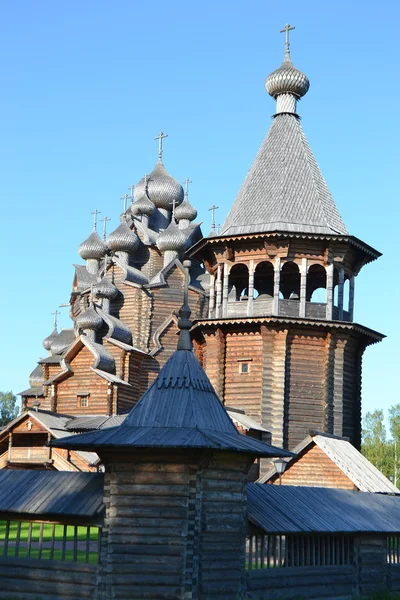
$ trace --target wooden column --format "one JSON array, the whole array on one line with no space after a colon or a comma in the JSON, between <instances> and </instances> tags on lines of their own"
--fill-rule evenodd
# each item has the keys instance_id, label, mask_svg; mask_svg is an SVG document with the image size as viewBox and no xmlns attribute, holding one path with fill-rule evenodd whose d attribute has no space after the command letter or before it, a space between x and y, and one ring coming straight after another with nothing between
<instances>
[{"instance_id":1,"label":"wooden column","mask_svg":"<svg viewBox=\"0 0 400 600\"><path fill-rule=\"evenodd\" d=\"M12 448L13 434L11 430L9 434L8 445L8 460L11 461L11 454Z\"/></svg>"},{"instance_id":2,"label":"wooden column","mask_svg":"<svg viewBox=\"0 0 400 600\"><path fill-rule=\"evenodd\" d=\"M209 274L210 280L209 301L209 308L208 317L210 318L214 318L215 314L214 315L215 305L215 277L213 274Z\"/></svg>"},{"instance_id":3,"label":"wooden column","mask_svg":"<svg viewBox=\"0 0 400 600\"><path fill-rule=\"evenodd\" d=\"M219 264L217 270L216 292L216 318L219 318L223 315L221 314L222 308L222 266L223 265Z\"/></svg>"},{"instance_id":4,"label":"wooden column","mask_svg":"<svg viewBox=\"0 0 400 600\"><path fill-rule=\"evenodd\" d=\"M223 317L227 317L228 305L228 298L229 276L229 270L228 266L225 262L223 265L223 290L222 311L222 315Z\"/></svg>"},{"instance_id":5,"label":"wooden column","mask_svg":"<svg viewBox=\"0 0 400 600\"><path fill-rule=\"evenodd\" d=\"M254 262L252 259L250 262L249 269L248 292L248 293L247 316L251 316L253 315L254 287Z\"/></svg>"},{"instance_id":6,"label":"wooden column","mask_svg":"<svg viewBox=\"0 0 400 600\"><path fill-rule=\"evenodd\" d=\"M338 294L338 318L341 322L343 319L343 310L344 288L344 269L340 267L339 273Z\"/></svg>"},{"instance_id":7,"label":"wooden column","mask_svg":"<svg viewBox=\"0 0 400 600\"><path fill-rule=\"evenodd\" d=\"M279 299L280 281L280 277L281 261L280 257L276 257L274 267L274 285L273 308L273 314L277 317L279 314Z\"/></svg>"},{"instance_id":8,"label":"wooden column","mask_svg":"<svg viewBox=\"0 0 400 600\"><path fill-rule=\"evenodd\" d=\"M54 384L52 384L51 387L50 406L50 410L53 412L57 412L57 386Z\"/></svg>"},{"instance_id":9,"label":"wooden column","mask_svg":"<svg viewBox=\"0 0 400 600\"><path fill-rule=\"evenodd\" d=\"M350 322L354 320L354 303L355 283L355 279L354 274L350 279L349 300L349 308L348 306Z\"/></svg>"},{"instance_id":10,"label":"wooden column","mask_svg":"<svg viewBox=\"0 0 400 600\"><path fill-rule=\"evenodd\" d=\"M284 421L285 411L285 382L287 338L288 330L274 330L262 325L261 332L263 343L262 384L261 404L262 420L262 424L272 435L272 444L282 447L284 445L285 437L284 433L285 425Z\"/></svg>"},{"instance_id":11,"label":"wooden column","mask_svg":"<svg viewBox=\"0 0 400 600\"><path fill-rule=\"evenodd\" d=\"M326 320L332 320L333 316L333 311L334 295L333 291L334 283L334 267L333 263L326 265L326 274L327 279L326 292Z\"/></svg>"},{"instance_id":12,"label":"wooden column","mask_svg":"<svg viewBox=\"0 0 400 600\"><path fill-rule=\"evenodd\" d=\"M334 379L333 396L333 433L339 436L343 436L343 409L344 395L343 391L344 375L344 355L346 344L346 339L339 339L336 334L334 350L334 370L333 375Z\"/></svg>"},{"instance_id":13,"label":"wooden column","mask_svg":"<svg viewBox=\"0 0 400 600\"><path fill-rule=\"evenodd\" d=\"M300 273L301 277L300 282L300 309L299 314L300 318L304 318L306 315L306 297L307 275L308 263L307 258L302 258L300 269Z\"/></svg>"}]
</instances>

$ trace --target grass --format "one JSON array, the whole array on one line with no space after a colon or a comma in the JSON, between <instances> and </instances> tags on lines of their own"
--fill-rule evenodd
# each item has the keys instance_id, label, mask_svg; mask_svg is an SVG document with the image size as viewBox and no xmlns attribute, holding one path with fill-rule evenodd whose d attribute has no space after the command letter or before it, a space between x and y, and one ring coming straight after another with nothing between
<instances>
[{"instance_id":1,"label":"grass","mask_svg":"<svg viewBox=\"0 0 400 600\"><path fill-rule=\"evenodd\" d=\"M21 558L39 558L40 528L42 523L32 522L31 539L31 547L28 557L28 546L29 522L21 522L18 553L16 544L17 540L18 522L14 521L9 522L8 548L5 555L5 544L7 525L7 521L0 521L0 556L16 557ZM75 537L75 527L71 525L67 525L64 533L64 525L56 524L54 528L54 545L53 560L57 560L74 561L74 551L72 547ZM86 554L87 532L87 527L77 526L77 551L76 558L77 562L87 562L94 564L98 562L98 556L97 545L99 533L99 529L95 527L90 527L89 534L89 538L91 545L87 560ZM51 558L51 545L53 538L53 523L43 523L42 543L42 550L40 558L44 560ZM63 560L63 542L65 538L65 554Z\"/></svg>"}]
</instances>

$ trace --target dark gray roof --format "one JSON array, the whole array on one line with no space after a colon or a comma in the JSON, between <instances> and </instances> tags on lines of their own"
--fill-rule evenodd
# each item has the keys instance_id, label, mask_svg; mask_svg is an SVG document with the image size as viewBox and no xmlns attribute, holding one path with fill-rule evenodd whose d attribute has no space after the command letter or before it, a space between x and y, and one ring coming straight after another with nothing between
<instances>
[{"instance_id":1,"label":"dark gray roof","mask_svg":"<svg viewBox=\"0 0 400 600\"><path fill-rule=\"evenodd\" d=\"M147 447L212 449L225 450L248 453L258 456L292 456L288 452L239 434L215 392L207 376L192 351L184 349L176 351L164 366L157 377L120 426L73 436L66 440L52 441L53 446L83 450L105 448Z\"/></svg>"},{"instance_id":2,"label":"dark gray roof","mask_svg":"<svg viewBox=\"0 0 400 600\"><path fill-rule=\"evenodd\" d=\"M301 533L322 532L326 533L335 532L341 533L350 532L383 532L388 533L400 531L400 495L392 496L372 493L325 488L267 485L257 483L247 485L248 508L248 517L251 522L270 533Z\"/></svg>"},{"instance_id":3,"label":"dark gray roof","mask_svg":"<svg viewBox=\"0 0 400 600\"><path fill-rule=\"evenodd\" d=\"M45 364L60 364L62 359L62 356L60 355L52 355L45 358L39 360L38 362L40 365Z\"/></svg>"},{"instance_id":4,"label":"dark gray roof","mask_svg":"<svg viewBox=\"0 0 400 600\"><path fill-rule=\"evenodd\" d=\"M346 229L311 150L297 117L289 114L279 114L275 118L250 169L219 235L232 235L273 231L331 234L347 234Z\"/></svg>"},{"instance_id":5,"label":"dark gray roof","mask_svg":"<svg viewBox=\"0 0 400 600\"><path fill-rule=\"evenodd\" d=\"M104 416L84 416L71 418L66 425L66 429L70 431L84 431L104 429L117 426L121 424L125 419L127 415L125 413L124 415Z\"/></svg>"},{"instance_id":6,"label":"dark gray roof","mask_svg":"<svg viewBox=\"0 0 400 600\"><path fill-rule=\"evenodd\" d=\"M371 463L346 439L336 436L319 432L315 432L312 436L308 436L292 450L297 455L298 455L312 445L316 444L343 472L357 487L361 492L388 493L400 493L400 490L392 483ZM275 468L271 468L259 481L261 483L267 482L275 472ZM298 456L287 461L288 465L302 459Z\"/></svg>"},{"instance_id":7,"label":"dark gray roof","mask_svg":"<svg viewBox=\"0 0 400 600\"><path fill-rule=\"evenodd\" d=\"M33 470L2 470L0 472L0 513L12 513L45 517L69 516L93 518L100 514L103 509L103 475L95 473L76 473L57 471Z\"/></svg>"},{"instance_id":8,"label":"dark gray roof","mask_svg":"<svg viewBox=\"0 0 400 600\"><path fill-rule=\"evenodd\" d=\"M76 291L80 292L90 288L93 283L94 286L97 282L97 277L87 271L86 266L75 264L76 278L76 286L77 290Z\"/></svg>"},{"instance_id":9,"label":"dark gray roof","mask_svg":"<svg viewBox=\"0 0 400 600\"><path fill-rule=\"evenodd\" d=\"M24 397L34 396L43 397L44 393L44 389L43 386L34 386L36 387L31 387L17 394L21 396Z\"/></svg>"},{"instance_id":10,"label":"dark gray roof","mask_svg":"<svg viewBox=\"0 0 400 600\"><path fill-rule=\"evenodd\" d=\"M44 380L43 368L41 364L38 364L29 376L29 382L32 387L43 384Z\"/></svg>"}]
</instances>

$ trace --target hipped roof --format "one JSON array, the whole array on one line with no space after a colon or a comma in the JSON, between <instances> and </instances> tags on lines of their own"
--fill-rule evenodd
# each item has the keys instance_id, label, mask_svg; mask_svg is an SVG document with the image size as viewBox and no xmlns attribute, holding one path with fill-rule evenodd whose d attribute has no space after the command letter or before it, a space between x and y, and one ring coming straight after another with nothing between
<instances>
[{"instance_id":1,"label":"hipped roof","mask_svg":"<svg viewBox=\"0 0 400 600\"><path fill-rule=\"evenodd\" d=\"M309 145L297 116L293 114L276 115L222 228L218 236L245 234L274 231L312 233L316 234L345 235L347 231Z\"/></svg>"},{"instance_id":2,"label":"hipped roof","mask_svg":"<svg viewBox=\"0 0 400 600\"><path fill-rule=\"evenodd\" d=\"M177 350L164 366L157 377L121 425L102 431L94 431L70 437L66 440L53 441L52 445L65 448L86 450L138 448L185 448L226 450L268 457L293 456L291 453L239 434L213 388L208 378L193 352L188 350Z\"/></svg>"}]
</instances>

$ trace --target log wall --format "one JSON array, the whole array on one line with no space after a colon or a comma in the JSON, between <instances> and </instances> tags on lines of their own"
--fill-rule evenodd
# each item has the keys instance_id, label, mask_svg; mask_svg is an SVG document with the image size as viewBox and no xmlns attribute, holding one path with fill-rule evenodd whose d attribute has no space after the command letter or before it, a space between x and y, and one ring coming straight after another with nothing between
<instances>
[{"instance_id":1,"label":"log wall","mask_svg":"<svg viewBox=\"0 0 400 600\"><path fill-rule=\"evenodd\" d=\"M329 600L351 600L355 575L355 570L353 566L326 566L324 567L308 567L277 569L262 569L247 572L247 597L251 600L263 600L267 598L280 598L296 600L300 598L318 600L322 599Z\"/></svg>"},{"instance_id":2,"label":"log wall","mask_svg":"<svg viewBox=\"0 0 400 600\"><path fill-rule=\"evenodd\" d=\"M0 557L1 598L16 600L81 600L86 598L93 600L97 599L97 585L98 565L48 560L26 559L7 557Z\"/></svg>"},{"instance_id":3,"label":"log wall","mask_svg":"<svg viewBox=\"0 0 400 600\"><path fill-rule=\"evenodd\" d=\"M101 599L116 598L161 598L197 600L232 599L245 583L244 562L245 528L245 488L248 463L234 455L214 456L209 453L203 456L178 453L146 454L124 457L118 456L103 458L106 464L105 491L106 512L101 553L102 574Z\"/></svg>"},{"instance_id":4,"label":"log wall","mask_svg":"<svg viewBox=\"0 0 400 600\"><path fill-rule=\"evenodd\" d=\"M356 490L358 489L353 483L333 461L315 444L305 452L300 454L297 460L290 464L282 475L282 485L321 487L340 489ZM268 483L279 483L279 476L274 476Z\"/></svg>"}]
</instances>

